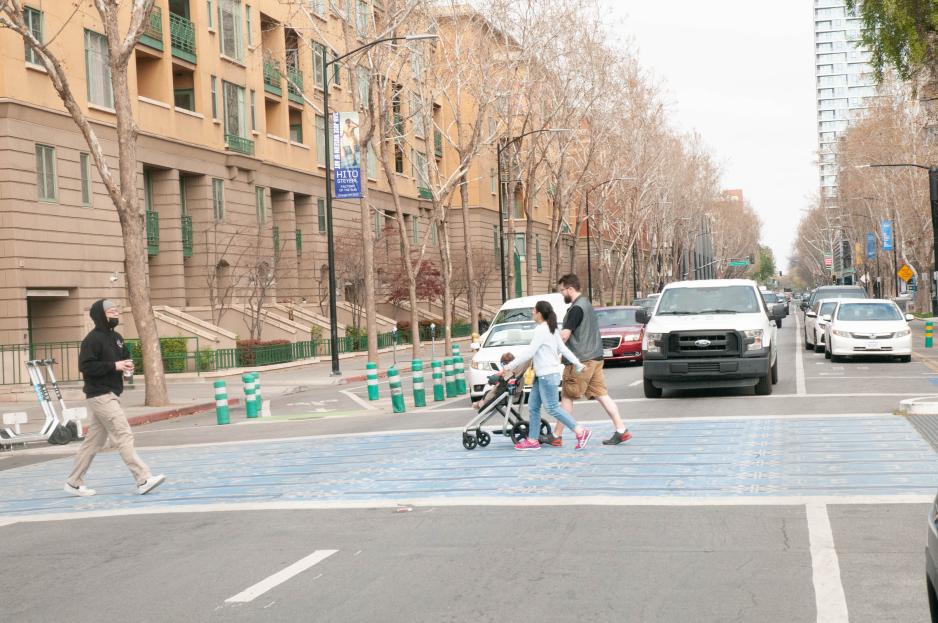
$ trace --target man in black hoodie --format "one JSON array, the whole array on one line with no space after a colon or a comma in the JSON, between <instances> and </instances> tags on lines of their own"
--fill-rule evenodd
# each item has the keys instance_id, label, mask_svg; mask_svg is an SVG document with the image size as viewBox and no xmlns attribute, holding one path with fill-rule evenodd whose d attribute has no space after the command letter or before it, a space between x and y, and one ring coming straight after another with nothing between
<instances>
[{"instance_id":1,"label":"man in black hoodie","mask_svg":"<svg viewBox=\"0 0 938 623\"><path fill-rule=\"evenodd\" d=\"M74 467L65 484L64 491L77 496L92 496L96 491L84 486L84 477L97 453L101 450L109 436L134 477L139 495L146 494L164 481L164 475L153 476L148 468L135 451L133 435L127 419L120 405L119 397L123 390L123 374L132 375L134 367L130 354L121 335L114 330L119 323L120 309L112 300L98 300L91 306L90 315L96 327L82 340L79 356L79 368L84 380L84 392L88 400L91 422L83 442L76 456Z\"/></svg>"}]
</instances>

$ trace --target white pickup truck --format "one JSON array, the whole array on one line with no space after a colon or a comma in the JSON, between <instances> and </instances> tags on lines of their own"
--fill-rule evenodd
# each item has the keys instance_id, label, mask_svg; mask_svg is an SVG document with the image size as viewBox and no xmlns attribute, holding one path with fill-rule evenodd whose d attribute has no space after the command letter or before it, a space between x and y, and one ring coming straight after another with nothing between
<instances>
[{"instance_id":1,"label":"white pickup truck","mask_svg":"<svg viewBox=\"0 0 938 623\"><path fill-rule=\"evenodd\" d=\"M778 377L776 313L767 307L755 281L739 279L722 279L678 282L665 286L652 314L640 309L636 318L646 326L642 347L644 392L647 398L659 398L664 389L703 389L719 387L754 387L757 395L770 395Z\"/></svg>"}]
</instances>

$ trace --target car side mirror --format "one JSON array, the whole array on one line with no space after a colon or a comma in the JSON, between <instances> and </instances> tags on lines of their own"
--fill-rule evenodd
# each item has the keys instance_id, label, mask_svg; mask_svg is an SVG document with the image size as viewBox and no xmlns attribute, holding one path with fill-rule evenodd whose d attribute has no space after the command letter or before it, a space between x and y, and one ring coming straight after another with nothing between
<instances>
[{"instance_id":1,"label":"car side mirror","mask_svg":"<svg viewBox=\"0 0 938 623\"><path fill-rule=\"evenodd\" d=\"M821 319L826 322L830 323L832 319L831 315L830 314L826 314L822 316L821 315Z\"/></svg>"},{"instance_id":2,"label":"car side mirror","mask_svg":"<svg viewBox=\"0 0 938 623\"><path fill-rule=\"evenodd\" d=\"M915 319L915 316L912 314L905 314L905 320L907 321L911 321Z\"/></svg>"},{"instance_id":3,"label":"car side mirror","mask_svg":"<svg viewBox=\"0 0 938 623\"><path fill-rule=\"evenodd\" d=\"M646 325L650 320L650 316L647 310L643 308L641 308L636 311L636 321L642 325Z\"/></svg>"},{"instance_id":4,"label":"car side mirror","mask_svg":"<svg viewBox=\"0 0 938 623\"><path fill-rule=\"evenodd\" d=\"M478 342L474 342L470 344L470 349L474 351L478 351L480 349L480 345Z\"/></svg>"},{"instance_id":5,"label":"car side mirror","mask_svg":"<svg viewBox=\"0 0 938 623\"><path fill-rule=\"evenodd\" d=\"M812 311L808 311L806 314L806 317L811 318L817 318L817 314L816 313Z\"/></svg>"}]
</instances>

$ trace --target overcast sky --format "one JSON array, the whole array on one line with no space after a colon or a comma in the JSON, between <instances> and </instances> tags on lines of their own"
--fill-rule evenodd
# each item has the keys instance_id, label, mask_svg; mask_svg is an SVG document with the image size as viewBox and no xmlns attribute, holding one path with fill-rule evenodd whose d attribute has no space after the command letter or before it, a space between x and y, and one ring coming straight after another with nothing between
<instances>
[{"instance_id":1,"label":"overcast sky","mask_svg":"<svg viewBox=\"0 0 938 623\"><path fill-rule=\"evenodd\" d=\"M722 167L724 188L741 188L763 221L762 241L773 249L779 268L786 268L802 207L806 208L818 189L816 162L817 143L814 76L813 3L808 0L670 0L664 3L646 0L607 0L617 31L636 45L643 66L663 82L675 126L684 130L697 129Z\"/></svg>"}]
</instances>

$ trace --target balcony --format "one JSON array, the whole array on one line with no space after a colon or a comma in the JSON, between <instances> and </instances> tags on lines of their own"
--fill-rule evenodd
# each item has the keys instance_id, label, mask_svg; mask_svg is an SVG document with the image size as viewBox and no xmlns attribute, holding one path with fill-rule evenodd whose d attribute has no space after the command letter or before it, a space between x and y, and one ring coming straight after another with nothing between
<instances>
[{"instance_id":1,"label":"balcony","mask_svg":"<svg viewBox=\"0 0 938 623\"><path fill-rule=\"evenodd\" d=\"M436 159L441 159L443 156L443 143L442 132L439 130L434 130L434 151Z\"/></svg>"},{"instance_id":2,"label":"balcony","mask_svg":"<svg viewBox=\"0 0 938 623\"><path fill-rule=\"evenodd\" d=\"M163 52L163 38L162 15L161 7L154 5L148 17L142 34L139 41L142 44Z\"/></svg>"},{"instance_id":3,"label":"balcony","mask_svg":"<svg viewBox=\"0 0 938 623\"><path fill-rule=\"evenodd\" d=\"M287 66L288 92L288 97L290 101L301 105L304 103L303 92L303 81L304 77L302 71L294 67Z\"/></svg>"},{"instance_id":4,"label":"balcony","mask_svg":"<svg viewBox=\"0 0 938 623\"><path fill-rule=\"evenodd\" d=\"M146 225L147 243L148 255L153 256L158 255L160 248L159 215L156 211L148 210L146 213Z\"/></svg>"},{"instance_id":5,"label":"balcony","mask_svg":"<svg viewBox=\"0 0 938 623\"><path fill-rule=\"evenodd\" d=\"M279 63L275 60L265 59L263 64L264 86L265 91L277 96L282 96L282 90L281 86L282 82Z\"/></svg>"},{"instance_id":6,"label":"balcony","mask_svg":"<svg viewBox=\"0 0 938 623\"><path fill-rule=\"evenodd\" d=\"M420 186L422 187L418 187L418 195L420 199L432 200L432 193L430 189L425 187Z\"/></svg>"},{"instance_id":7,"label":"balcony","mask_svg":"<svg viewBox=\"0 0 938 623\"><path fill-rule=\"evenodd\" d=\"M226 147L228 150L251 156L254 156L254 141L232 134L225 134Z\"/></svg>"},{"instance_id":8,"label":"balcony","mask_svg":"<svg viewBox=\"0 0 938 623\"><path fill-rule=\"evenodd\" d=\"M195 30L192 21L184 17L171 12L169 15L171 46L171 53L175 57L191 63L196 63L196 49Z\"/></svg>"},{"instance_id":9,"label":"balcony","mask_svg":"<svg viewBox=\"0 0 938 623\"><path fill-rule=\"evenodd\" d=\"M192 219L190 215L181 215L182 237L183 257L188 258L192 257L193 251L193 240Z\"/></svg>"}]
</instances>

